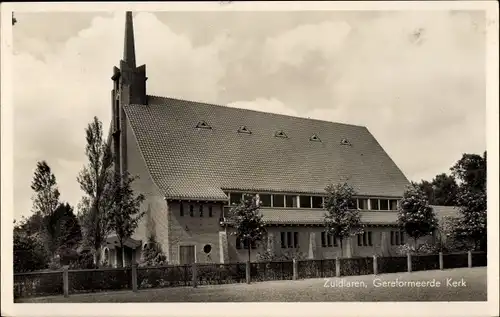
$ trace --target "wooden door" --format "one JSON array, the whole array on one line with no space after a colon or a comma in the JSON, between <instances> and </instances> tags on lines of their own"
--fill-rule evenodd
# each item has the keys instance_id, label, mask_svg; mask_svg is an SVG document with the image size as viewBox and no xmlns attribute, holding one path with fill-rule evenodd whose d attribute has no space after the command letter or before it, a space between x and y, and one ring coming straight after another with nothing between
<instances>
[{"instance_id":1,"label":"wooden door","mask_svg":"<svg viewBox=\"0 0 500 317\"><path fill-rule=\"evenodd\" d=\"M195 247L193 246L180 246L179 250L180 254L180 265L186 265L191 264L195 262Z\"/></svg>"}]
</instances>

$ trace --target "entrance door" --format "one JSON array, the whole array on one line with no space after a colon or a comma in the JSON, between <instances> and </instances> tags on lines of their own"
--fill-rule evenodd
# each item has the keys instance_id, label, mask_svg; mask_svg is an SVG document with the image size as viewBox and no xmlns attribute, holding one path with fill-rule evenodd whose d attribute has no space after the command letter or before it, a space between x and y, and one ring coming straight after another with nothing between
<instances>
[{"instance_id":1,"label":"entrance door","mask_svg":"<svg viewBox=\"0 0 500 317\"><path fill-rule=\"evenodd\" d=\"M180 254L180 265L186 265L191 264L195 262L195 247L193 246L180 246L179 250Z\"/></svg>"}]
</instances>

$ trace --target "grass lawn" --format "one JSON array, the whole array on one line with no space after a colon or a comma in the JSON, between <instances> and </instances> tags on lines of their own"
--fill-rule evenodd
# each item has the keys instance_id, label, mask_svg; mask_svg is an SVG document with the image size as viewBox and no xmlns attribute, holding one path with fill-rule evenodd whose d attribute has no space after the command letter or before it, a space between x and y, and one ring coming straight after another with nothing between
<instances>
[{"instance_id":1,"label":"grass lawn","mask_svg":"<svg viewBox=\"0 0 500 317\"><path fill-rule=\"evenodd\" d=\"M246 284L239 284L200 286L198 288L186 287L141 290L135 293L128 291L71 295L67 298L56 296L21 300L17 302L32 303L81 303L144 302L324 302L347 301L487 301L487 270L484 266L479 268L466 268L438 271L423 271L419 272L345 277L341 278L317 279L311 279L292 281L275 281ZM435 281L440 282L440 286L428 287L406 285L394 286L382 286L382 282L395 282L396 280L405 282L414 281L426 282ZM460 285L447 285L448 278L452 281L465 281ZM343 281L345 286L334 286ZM347 286L348 282L359 284Z\"/></svg>"}]
</instances>

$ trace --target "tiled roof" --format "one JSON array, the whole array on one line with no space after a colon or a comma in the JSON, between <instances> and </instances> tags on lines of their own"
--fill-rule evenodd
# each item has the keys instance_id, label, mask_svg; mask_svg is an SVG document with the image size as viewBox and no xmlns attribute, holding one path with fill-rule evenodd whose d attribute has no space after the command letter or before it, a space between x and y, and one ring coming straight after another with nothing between
<instances>
[{"instance_id":1,"label":"tiled roof","mask_svg":"<svg viewBox=\"0 0 500 317\"><path fill-rule=\"evenodd\" d=\"M263 216L263 221L269 224L287 224L320 225L324 223L324 219L325 211L320 209L275 209L263 208L259 210ZM360 211L362 223L376 225L394 225L397 223L398 213L395 211ZM438 219L440 220L444 217L458 217L458 211L454 207L438 206L432 206Z\"/></svg>"},{"instance_id":2,"label":"tiled roof","mask_svg":"<svg viewBox=\"0 0 500 317\"><path fill-rule=\"evenodd\" d=\"M328 184L347 181L362 195L383 196L401 196L408 181L400 170L365 127L261 112L161 97L149 97L149 105L125 105L124 109L152 177L155 182L168 198L178 197L206 199L227 199L222 190L231 189L258 191L276 191L294 193L324 193L324 189ZM252 133L237 133L240 126L246 126ZM286 134L287 138L274 136L279 129ZM202 121L212 128L195 128ZM351 145L341 145L342 138L348 140ZM317 136L321 141L309 141L312 135Z\"/></svg>"}]
</instances>

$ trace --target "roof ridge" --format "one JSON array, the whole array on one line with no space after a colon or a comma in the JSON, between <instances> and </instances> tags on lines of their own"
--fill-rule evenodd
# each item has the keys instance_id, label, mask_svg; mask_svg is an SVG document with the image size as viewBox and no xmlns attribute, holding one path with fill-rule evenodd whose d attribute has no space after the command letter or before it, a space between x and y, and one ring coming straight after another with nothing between
<instances>
[{"instance_id":1,"label":"roof ridge","mask_svg":"<svg viewBox=\"0 0 500 317\"><path fill-rule=\"evenodd\" d=\"M276 113L256 110L243 108L231 107L232 106L210 103L203 101L191 100L169 97L153 95L147 95L148 97L152 97L164 99L168 99L176 101L195 103L204 105L209 106L220 107L234 109L259 113L270 114L278 116L286 117L305 120L316 121L326 123L343 125L364 128L368 130L367 126L332 121L310 118L303 117ZM132 105L141 105L139 104L129 104ZM154 104L157 105L162 105L160 104Z\"/></svg>"}]
</instances>

